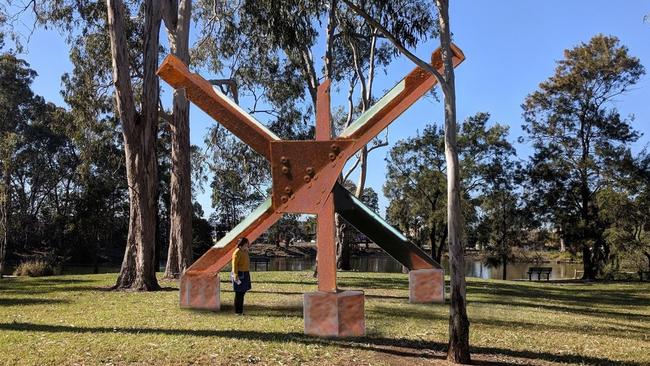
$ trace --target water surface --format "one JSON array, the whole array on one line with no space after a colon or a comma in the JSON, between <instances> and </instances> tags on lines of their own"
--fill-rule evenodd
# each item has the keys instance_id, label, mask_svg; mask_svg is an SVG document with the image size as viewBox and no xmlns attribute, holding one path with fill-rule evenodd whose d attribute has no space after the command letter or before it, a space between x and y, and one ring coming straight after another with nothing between
<instances>
[{"instance_id":1,"label":"water surface","mask_svg":"<svg viewBox=\"0 0 650 366\"><path fill-rule=\"evenodd\" d=\"M251 265L251 271L292 271L313 270L315 263L315 258L293 258L275 257L268 259L268 262L257 262L252 258ZM372 256L356 257L352 257L352 266L353 270L363 272L381 272L398 273L402 272L402 265L389 256L377 255ZM487 279L502 279L502 266L494 267L489 267L480 261L472 260L466 260L466 276ZM582 264L576 263L544 263L539 266L553 268L549 279L557 279L574 278L576 270L582 270ZM514 263L507 265L507 279L510 280L528 278L528 268L538 266L530 263ZM448 261L443 260L443 265L447 272L449 267Z\"/></svg>"}]
</instances>

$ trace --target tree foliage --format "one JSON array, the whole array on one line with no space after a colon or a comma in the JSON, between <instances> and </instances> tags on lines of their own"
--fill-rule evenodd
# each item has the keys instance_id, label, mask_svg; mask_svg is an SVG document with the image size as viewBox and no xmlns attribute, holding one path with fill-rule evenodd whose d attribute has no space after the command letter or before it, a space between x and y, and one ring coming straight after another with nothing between
<instances>
[{"instance_id":1,"label":"tree foliage","mask_svg":"<svg viewBox=\"0 0 650 366\"><path fill-rule=\"evenodd\" d=\"M582 251L585 277L593 280L609 257L610 247L604 239L604 224L599 219L598 208L594 201L607 180L616 179L617 173L623 161L631 157L629 143L636 141L639 135L631 126L631 121L621 116L613 104L614 99L623 94L638 81L644 70L638 59L629 55L627 47L621 46L617 37L597 35L588 42L566 51L563 60L559 61L554 75L540 85L539 89L528 96L523 106L526 124L522 127L527 133L535 151L529 166L531 201L537 214L559 226L573 248Z\"/></svg>"}]
</instances>

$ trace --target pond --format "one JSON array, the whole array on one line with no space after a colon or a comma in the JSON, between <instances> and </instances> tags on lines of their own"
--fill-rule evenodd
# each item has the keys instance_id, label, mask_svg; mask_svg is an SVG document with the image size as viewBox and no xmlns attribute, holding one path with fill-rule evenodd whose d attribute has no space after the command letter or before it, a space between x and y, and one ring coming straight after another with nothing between
<instances>
[{"instance_id":1,"label":"pond","mask_svg":"<svg viewBox=\"0 0 650 366\"><path fill-rule=\"evenodd\" d=\"M315 258L296 258L274 257L267 262L258 262L251 258L251 271L295 271L310 270L314 268ZM372 255L374 256L352 257L352 266L353 270L363 272L402 272L402 266L391 257L382 255ZM488 267L480 261L467 259L466 262L466 276L487 279L502 279L502 267ZM582 264L578 263L544 263L538 266L553 268L549 279L555 279L574 278L576 270L582 271ZM515 263L507 265L507 279L510 280L528 278L527 272L529 268L537 265L530 263ZM443 265L448 272L448 262L443 259Z\"/></svg>"}]
</instances>

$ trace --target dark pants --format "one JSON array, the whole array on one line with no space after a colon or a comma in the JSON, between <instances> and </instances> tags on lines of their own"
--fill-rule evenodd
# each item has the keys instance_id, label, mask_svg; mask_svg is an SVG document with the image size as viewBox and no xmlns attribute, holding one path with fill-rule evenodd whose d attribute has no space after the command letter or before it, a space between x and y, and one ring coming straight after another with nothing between
<instances>
[{"instance_id":1,"label":"dark pants","mask_svg":"<svg viewBox=\"0 0 650 366\"><path fill-rule=\"evenodd\" d=\"M235 292L235 299L234 303L235 307L235 312L238 314L243 314L243 310L244 298L245 292Z\"/></svg>"}]
</instances>

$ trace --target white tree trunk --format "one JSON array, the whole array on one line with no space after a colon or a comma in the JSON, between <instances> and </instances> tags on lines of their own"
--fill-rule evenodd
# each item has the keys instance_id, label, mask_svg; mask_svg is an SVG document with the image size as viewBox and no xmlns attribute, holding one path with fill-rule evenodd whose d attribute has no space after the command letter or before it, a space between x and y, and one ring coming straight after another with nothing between
<instances>
[{"instance_id":1,"label":"white tree trunk","mask_svg":"<svg viewBox=\"0 0 650 366\"><path fill-rule=\"evenodd\" d=\"M466 310L466 290L463 236L463 222L460 195L461 191L458 155L456 138L457 134L455 90L455 80L451 48L451 37L449 25L448 0L435 0L439 13L440 37L444 70L445 94L444 102L445 106L445 153L447 165L448 227L450 273L450 306L448 360L455 363L471 363L469 348L469 322Z\"/></svg>"}]
</instances>

